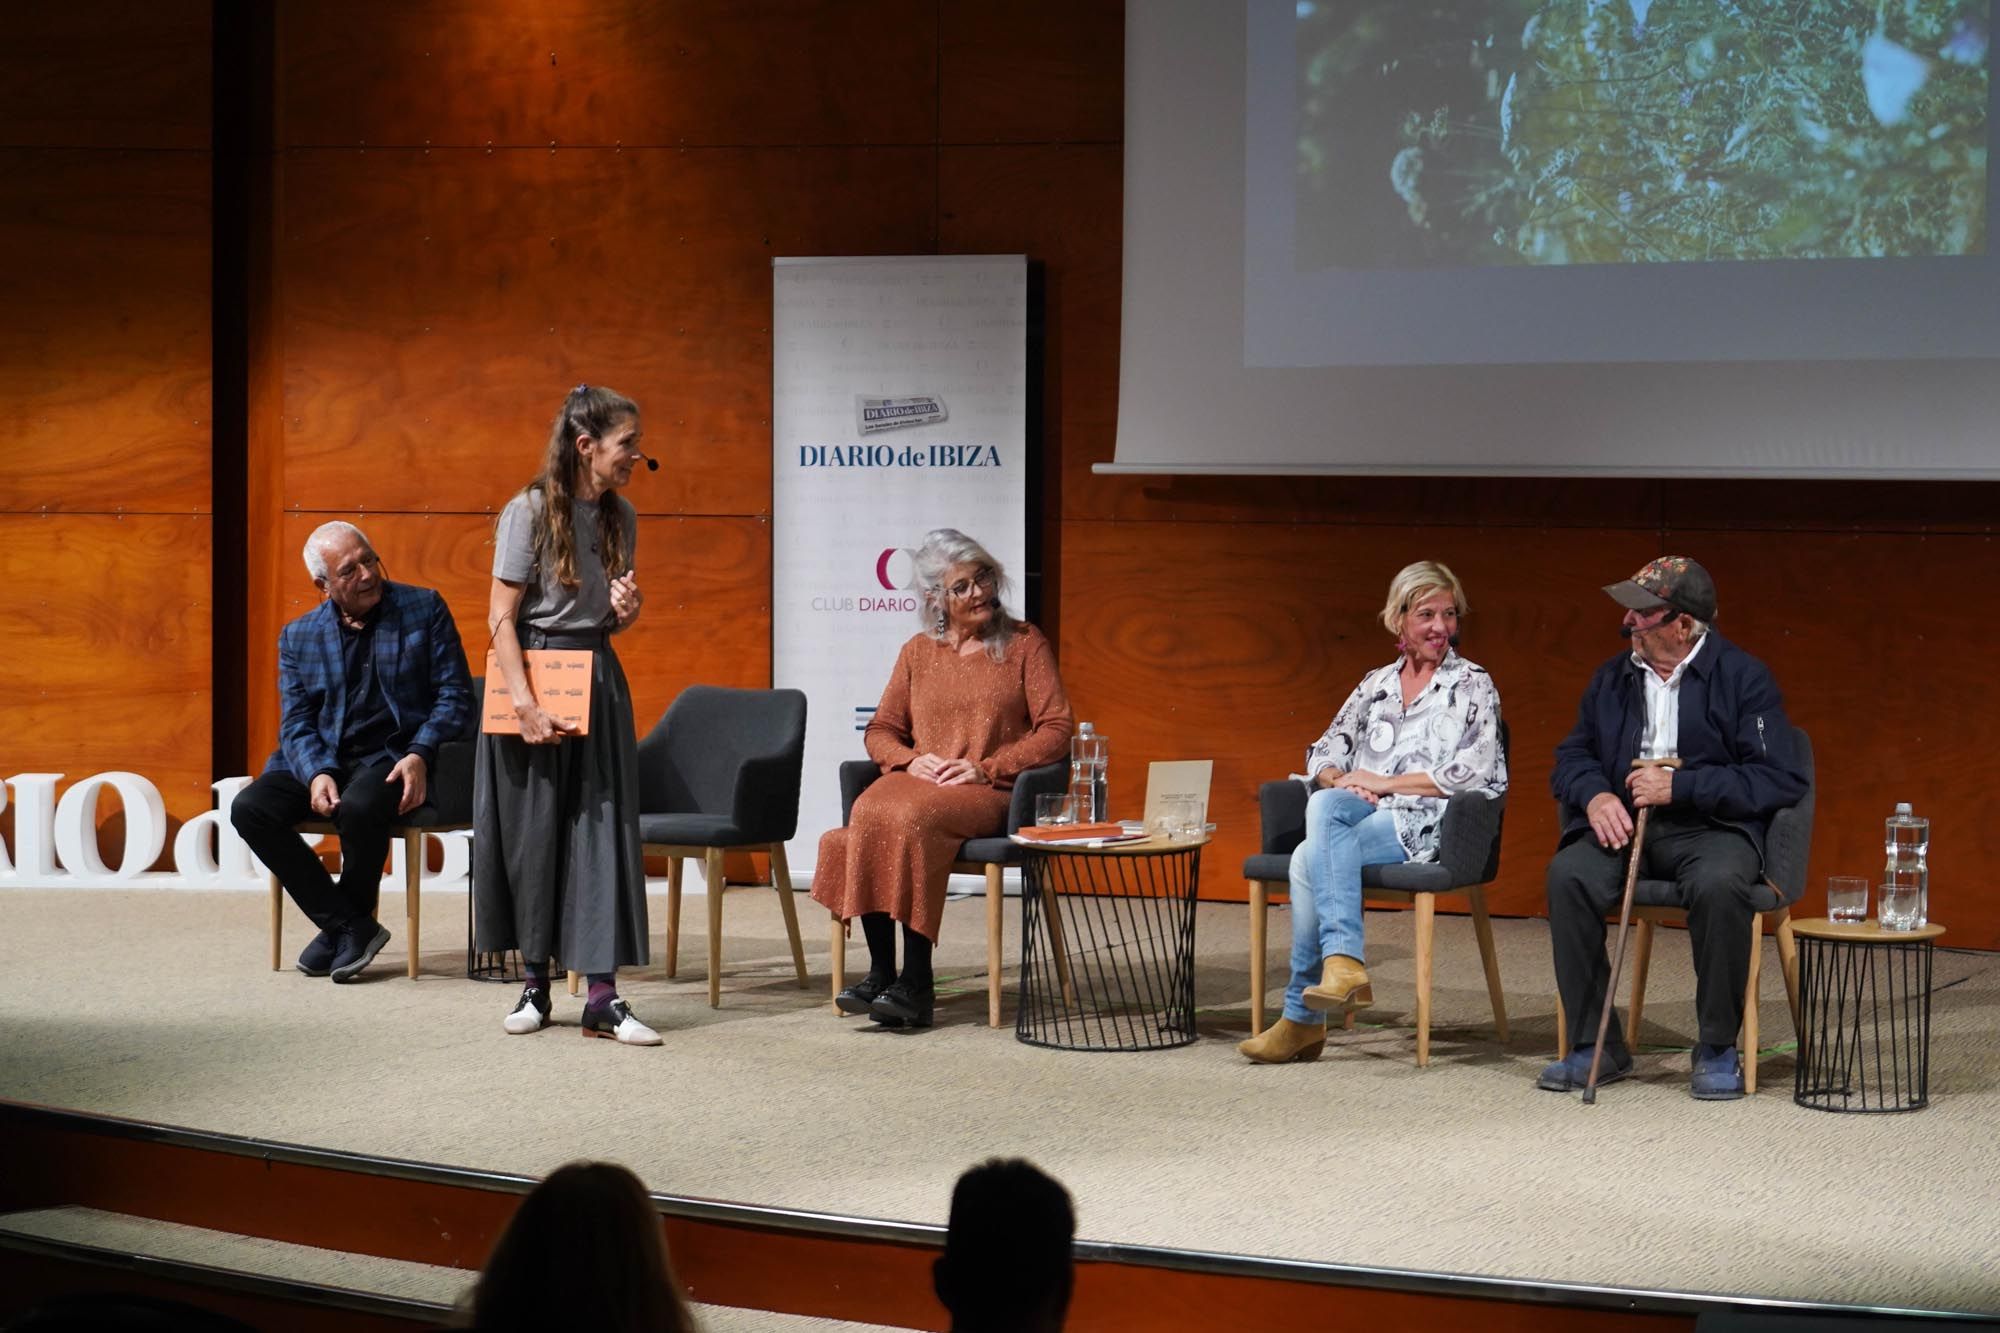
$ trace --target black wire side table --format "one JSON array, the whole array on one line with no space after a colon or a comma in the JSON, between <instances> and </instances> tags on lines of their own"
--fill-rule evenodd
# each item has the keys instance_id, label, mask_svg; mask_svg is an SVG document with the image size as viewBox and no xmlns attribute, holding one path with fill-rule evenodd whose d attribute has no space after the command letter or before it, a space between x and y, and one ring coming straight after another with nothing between
<instances>
[{"instance_id":1,"label":"black wire side table","mask_svg":"<svg viewBox=\"0 0 2000 1333\"><path fill-rule=\"evenodd\" d=\"M1181 1047L1197 1040L1194 1010L1194 937L1200 854L1208 839L1179 842L1153 838L1100 848L1025 845L1023 869L1023 979L1016 1026L1017 1040L1031 1045L1076 1050L1139 1051Z\"/></svg>"},{"instance_id":2,"label":"black wire side table","mask_svg":"<svg viewBox=\"0 0 2000 1333\"><path fill-rule=\"evenodd\" d=\"M1832 1112L1889 1113L1919 1110L1927 1106L1934 941L1945 929L1934 924L1903 931L1885 930L1873 923L1806 919L1791 923L1798 946L1799 1031L1794 1100L1801 1107Z\"/></svg>"}]
</instances>

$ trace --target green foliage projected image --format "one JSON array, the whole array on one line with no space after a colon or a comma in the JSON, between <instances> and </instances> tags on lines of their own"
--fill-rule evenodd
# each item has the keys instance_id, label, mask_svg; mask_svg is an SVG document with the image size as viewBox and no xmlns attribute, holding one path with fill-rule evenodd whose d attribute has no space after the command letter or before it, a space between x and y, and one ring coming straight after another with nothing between
<instances>
[{"instance_id":1,"label":"green foliage projected image","mask_svg":"<svg viewBox=\"0 0 2000 1333\"><path fill-rule=\"evenodd\" d=\"M1400 268L1974 255L1986 252L1989 5L1986 0L1300 0L1295 29L1298 55L1297 268Z\"/></svg>"}]
</instances>

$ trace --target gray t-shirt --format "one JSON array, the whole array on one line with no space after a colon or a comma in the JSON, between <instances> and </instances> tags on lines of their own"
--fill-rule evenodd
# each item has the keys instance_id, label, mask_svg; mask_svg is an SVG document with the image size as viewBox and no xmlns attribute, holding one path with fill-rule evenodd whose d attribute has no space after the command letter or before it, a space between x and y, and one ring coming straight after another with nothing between
<instances>
[{"instance_id":1,"label":"gray t-shirt","mask_svg":"<svg viewBox=\"0 0 2000 1333\"><path fill-rule=\"evenodd\" d=\"M533 532L545 498L537 488L518 492L503 509L496 526L493 576L503 581L526 585L516 616L516 623L558 633L614 628L608 578L601 555L596 504L572 501L578 584L566 587L551 575L545 578L535 555ZM628 550L636 551L636 510L621 495L614 499L626 534Z\"/></svg>"}]
</instances>

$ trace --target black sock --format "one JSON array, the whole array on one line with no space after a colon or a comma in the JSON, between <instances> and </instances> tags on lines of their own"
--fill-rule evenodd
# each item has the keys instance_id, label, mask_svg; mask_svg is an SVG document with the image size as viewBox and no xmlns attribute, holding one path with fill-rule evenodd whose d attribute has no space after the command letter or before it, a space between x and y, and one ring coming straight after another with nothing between
<instances>
[{"instance_id":1,"label":"black sock","mask_svg":"<svg viewBox=\"0 0 2000 1333\"><path fill-rule=\"evenodd\" d=\"M879 988L888 985L896 976L894 941L895 937L895 923L887 913L865 913L860 918L870 958L870 970L866 982Z\"/></svg>"},{"instance_id":2,"label":"black sock","mask_svg":"<svg viewBox=\"0 0 2000 1333\"><path fill-rule=\"evenodd\" d=\"M934 984L932 965L933 944L928 938L912 929L906 924L903 929L904 959L901 980L913 988L922 989L932 989Z\"/></svg>"},{"instance_id":3,"label":"black sock","mask_svg":"<svg viewBox=\"0 0 2000 1333\"><path fill-rule=\"evenodd\" d=\"M524 986L548 991L550 965L545 961L538 963L523 961Z\"/></svg>"}]
</instances>

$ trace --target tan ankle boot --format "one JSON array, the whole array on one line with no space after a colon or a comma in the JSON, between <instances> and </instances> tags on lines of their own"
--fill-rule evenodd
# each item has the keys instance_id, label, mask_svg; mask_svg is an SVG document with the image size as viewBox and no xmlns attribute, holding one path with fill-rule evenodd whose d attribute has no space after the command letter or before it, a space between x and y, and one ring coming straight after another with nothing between
<instances>
[{"instance_id":1,"label":"tan ankle boot","mask_svg":"<svg viewBox=\"0 0 2000 1333\"><path fill-rule=\"evenodd\" d=\"M1306 988L1301 995L1306 1008L1321 1012L1335 1010L1351 1011L1368 1007L1372 1004L1372 987L1364 967L1358 960L1344 955L1332 955L1324 959L1322 980L1319 985Z\"/></svg>"},{"instance_id":2,"label":"tan ankle boot","mask_svg":"<svg viewBox=\"0 0 2000 1333\"><path fill-rule=\"evenodd\" d=\"M1277 1022L1260 1034L1239 1044L1238 1051L1255 1062L1270 1064L1315 1061L1324 1050L1326 1029L1323 1025L1307 1025L1281 1017Z\"/></svg>"}]
</instances>

